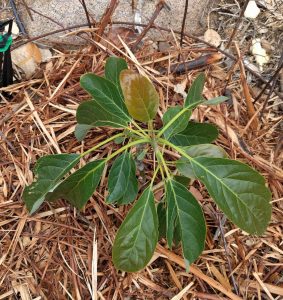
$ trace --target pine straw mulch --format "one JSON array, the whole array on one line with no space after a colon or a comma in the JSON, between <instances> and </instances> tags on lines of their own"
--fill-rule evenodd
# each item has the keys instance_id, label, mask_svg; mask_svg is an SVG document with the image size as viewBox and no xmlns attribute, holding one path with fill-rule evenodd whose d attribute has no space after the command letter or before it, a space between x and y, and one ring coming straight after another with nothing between
<instances>
[{"instance_id":1,"label":"pine straw mulch","mask_svg":"<svg viewBox=\"0 0 283 300\"><path fill-rule=\"evenodd\" d=\"M280 115L272 111L272 103L262 117L260 130L252 130L246 110L246 106L236 68L233 80L228 86L232 93L230 102L213 107L199 106L192 117L198 121L216 123L220 130L217 144L225 148L231 158L240 160L250 164L264 175L273 194L273 216L266 233L262 237L249 236L225 219L200 183L196 180L190 189L202 205L207 219L207 232L206 249L196 263L186 272L180 248L168 250L165 240L161 240L151 262L144 271L134 274L127 274L115 271L111 259L111 247L117 230L130 207L113 207L105 203L107 175L106 169L99 187L82 212L76 211L65 202L45 203L35 215L28 214L21 197L23 188L33 180L32 168L39 157L52 153L80 153L112 134L116 130L101 128L94 129L81 144L74 138L75 112L79 102L86 100L89 96L79 87L79 77L89 70L102 76L107 55L102 51L89 47L82 50L65 53L56 51L54 58L32 80L24 81L7 88L14 96L10 102L2 97L0 108L0 131L1 135L0 156L0 299L178 299L279 299L283 295L282 276L282 187L283 172L281 168L282 156L278 148ZM161 100L159 115L161 117L166 107L182 101L182 96L173 92L176 84L189 85L199 71L190 71L187 75L175 76L171 74L159 75L159 66L167 66L177 61L178 52L174 46L166 53L151 52L144 48L133 56L123 48L119 54L127 59L133 69L138 64L156 84ZM225 85L226 70L219 63L205 67L207 78L204 94L209 98L220 94ZM187 39L182 52L183 59L192 59L209 50ZM117 145L110 143L94 154L90 158L105 157L116 149ZM145 174L139 177L142 188L146 177L150 176L152 168L152 157L148 155L145 164ZM163 191L161 186L156 192L156 198L161 199ZM256 110L261 109L263 98L256 105ZM160 117L156 126L161 126Z\"/></svg>"}]
</instances>

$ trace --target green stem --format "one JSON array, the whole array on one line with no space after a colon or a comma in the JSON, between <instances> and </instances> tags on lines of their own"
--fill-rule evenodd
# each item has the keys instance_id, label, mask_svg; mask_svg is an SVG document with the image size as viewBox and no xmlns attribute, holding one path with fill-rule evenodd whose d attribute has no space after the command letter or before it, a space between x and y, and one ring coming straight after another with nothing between
<instances>
[{"instance_id":1,"label":"green stem","mask_svg":"<svg viewBox=\"0 0 283 300\"><path fill-rule=\"evenodd\" d=\"M167 176L167 178L170 178L171 177L169 168L167 167L166 163L162 154L159 150L156 150L156 156L157 156L159 161L160 161L164 168L165 172Z\"/></svg>"},{"instance_id":2,"label":"green stem","mask_svg":"<svg viewBox=\"0 0 283 300\"><path fill-rule=\"evenodd\" d=\"M105 163L106 162L110 160L117 155L131 147L139 144L145 143L149 143L150 141L150 139L146 138L142 139L139 140L135 141L134 141L122 147L113 153L108 157L105 159Z\"/></svg>"},{"instance_id":3,"label":"green stem","mask_svg":"<svg viewBox=\"0 0 283 300\"><path fill-rule=\"evenodd\" d=\"M158 138L160 138L163 133L175 122L178 118L186 112L192 109L199 104L203 102L204 101L199 101L197 102L192 104L186 107L185 107L170 120L159 132L157 135Z\"/></svg>"},{"instance_id":4,"label":"green stem","mask_svg":"<svg viewBox=\"0 0 283 300\"><path fill-rule=\"evenodd\" d=\"M154 172L151 182L150 187L151 185L151 189L152 188L154 181L157 175L160 168L160 166L158 166Z\"/></svg>"},{"instance_id":5,"label":"green stem","mask_svg":"<svg viewBox=\"0 0 283 300\"><path fill-rule=\"evenodd\" d=\"M138 129L139 129L140 132L146 137L148 137L148 135L145 131L145 130L140 127L134 120L132 120L132 124Z\"/></svg>"},{"instance_id":6,"label":"green stem","mask_svg":"<svg viewBox=\"0 0 283 300\"><path fill-rule=\"evenodd\" d=\"M148 132L152 131L155 132L159 132L159 130L155 130L143 129L144 132Z\"/></svg>"},{"instance_id":7,"label":"green stem","mask_svg":"<svg viewBox=\"0 0 283 300\"><path fill-rule=\"evenodd\" d=\"M152 119L151 121L148 122L148 127L150 136L153 138L154 138L153 123Z\"/></svg>"},{"instance_id":8,"label":"green stem","mask_svg":"<svg viewBox=\"0 0 283 300\"><path fill-rule=\"evenodd\" d=\"M159 139L160 142L164 145L166 145L172 148L173 149L174 149L186 158L191 161L194 159L186 153L183 149L179 147L164 139Z\"/></svg>"},{"instance_id":9,"label":"green stem","mask_svg":"<svg viewBox=\"0 0 283 300\"><path fill-rule=\"evenodd\" d=\"M88 150L84 152L80 155L80 158L88 154L97 149L98 149L104 145L116 139L116 138L124 136L124 133L121 133L117 134L107 139L93 147Z\"/></svg>"},{"instance_id":10,"label":"green stem","mask_svg":"<svg viewBox=\"0 0 283 300\"><path fill-rule=\"evenodd\" d=\"M135 130L130 127L127 127L127 131L128 130L133 133L143 138L148 137L148 135L146 134L141 133L139 130Z\"/></svg>"}]
</instances>

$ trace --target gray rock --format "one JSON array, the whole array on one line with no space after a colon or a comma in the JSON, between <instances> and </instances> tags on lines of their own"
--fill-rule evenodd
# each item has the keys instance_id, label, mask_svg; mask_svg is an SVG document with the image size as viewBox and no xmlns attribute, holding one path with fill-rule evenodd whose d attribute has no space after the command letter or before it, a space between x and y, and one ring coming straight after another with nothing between
<instances>
[{"instance_id":1,"label":"gray rock","mask_svg":"<svg viewBox=\"0 0 283 300\"><path fill-rule=\"evenodd\" d=\"M21 4L18 5L18 9L29 36L34 37L65 27L81 24L87 22L84 10L79 0L26 0L27 6L31 8L29 11ZM158 2L157 0L120 0L113 17L112 21L120 21L133 22L138 20L136 11L140 12L141 22L147 24L153 13ZM156 21L157 25L176 30L181 29L185 0L166 0L167 7L162 10ZM197 34L203 33L205 30L204 26L199 25L201 20L206 25L206 14L208 3L215 2L210 0L189 0L189 7L186 22L186 31ZM92 19L97 22L101 19L110 1L104 0L85 0L87 8ZM79 44L84 42L81 38L71 37L63 37L64 33L60 33L46 38L51 43ZM149 34L156 40L166 40L166 34L155 30ZM136 10L132 6L132 1L136 6Z\"/></svg>"}]
</instances>

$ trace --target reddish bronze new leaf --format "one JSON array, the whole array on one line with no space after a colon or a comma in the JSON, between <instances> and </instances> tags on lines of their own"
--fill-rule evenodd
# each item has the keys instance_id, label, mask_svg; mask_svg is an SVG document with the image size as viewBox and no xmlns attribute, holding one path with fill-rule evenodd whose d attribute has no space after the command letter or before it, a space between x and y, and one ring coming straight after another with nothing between
<instances>
[{"instance_id":1,"label":"reddish bronze new leaf","mask_svg":"<svg viewBox=\"0 0 283 300\"><path fill-rule=\"evenodd\" d=\"M127 107L129 114L135 119L142 122L147 122L153 119L156 115L159 103L159 97L153 85L146 77L139 74L131 70L123 70L120 75L120 82L123 93L125 99L125 103Z\"/></svg>"}]
</instances>

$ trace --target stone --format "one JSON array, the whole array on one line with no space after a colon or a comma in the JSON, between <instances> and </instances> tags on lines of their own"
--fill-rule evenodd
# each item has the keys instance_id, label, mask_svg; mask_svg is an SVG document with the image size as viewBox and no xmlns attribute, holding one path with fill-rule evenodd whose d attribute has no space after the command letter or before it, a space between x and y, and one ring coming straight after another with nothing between
<instances>
[{"instance_id":1,"label":"stone","mask_svg":"<svg viewBox=\"0 0 283 300\"><path fill-rule=\"evenodd\" d=\"M32 77L41 62L48 62L52 57L52 52L48 49L43 49L39 48L36 44L32 43L27 43L18 48L11 52L12 62L24 72L26 78L28 79Z\"/></svg>"},{"instance_id":2,"label":"stone","mask_svg":"<svg viewBox=\"0 0 283 300\"><path fill-rule=\"evenodd\" d=\"M260 14L260 10L256 3L256 1L249 1L249 2L246 9L244 13L244 16L247 18L253 19L258 18L256 17Z\"/></svg>"},{"instance_id":3,"label":"stone","mask_svg":"<svg viewBox=\"0 0 283 300\"><path fill-rule=\"evenodd\" d=\"M31 8L29 10L21 4L22 0L18 5L18 10L28 33L30 37L34 37L48 33L65 27L86 23L87 21L84 10L79 0L70 0L66 1L58 0L25 0L27 7ZM120 0L113 16L112 21L134 22L140 18L142 23L147 24L155 9L158 0ZM185 0L166 0L166 4L154 23L157 25L175 30L181 30L184 8L185 4ZM206 0L189 0L189 5L186 22L185 30L194 34L203 34L206 28L200 25L201 21L206 25L206 13L211 2L217 2ZM87 8L92 20L98 23L105 11L110 1L108 0L85 0ZM64 37L64 32L50 36L45 39L52 43L77 44L85 43L85 40L75 36ZM156 40L166 40L168 34L156 30L152 30L149 35Z\"/></svg>"},{"instance_id":4,"label":"stone","mask_svg":"<svg viewBox=\"0 0 283 300\"><path fill-rule=\"evenodd\" d=\"M208 29L205 33L204 36L204 40L209 43L215 46L216 47L218 47L221 43L221 38L220 36L216 31L212 29Z\"/></svg>"}]
</instances>

